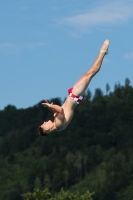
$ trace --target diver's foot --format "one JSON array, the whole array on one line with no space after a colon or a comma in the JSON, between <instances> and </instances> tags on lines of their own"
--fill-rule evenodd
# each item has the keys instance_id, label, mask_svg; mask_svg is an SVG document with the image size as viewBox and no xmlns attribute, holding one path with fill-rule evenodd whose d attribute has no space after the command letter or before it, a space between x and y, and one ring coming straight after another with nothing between
<instances>
[{"instance_id":1,"label":"diver's foot","mask_svg":"<svg viewBox=\"0 0 133 200\"><path fill-rule=\"evenodd\" d=\"M110 41L109 40L105 40L100 50L100 54L101 53L105 55L108 54L108 50Z\"/></svg>"}]
</instances>

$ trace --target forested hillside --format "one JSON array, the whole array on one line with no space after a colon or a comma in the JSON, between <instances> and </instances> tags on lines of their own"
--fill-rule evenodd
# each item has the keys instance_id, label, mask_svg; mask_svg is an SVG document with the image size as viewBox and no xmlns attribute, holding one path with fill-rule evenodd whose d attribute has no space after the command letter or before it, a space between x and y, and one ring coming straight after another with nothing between
<instances>
[{"instance_id":1,"label":"forested hillside","mask_svg":"<svg viewBox=\"0 0 133 200\"><path fill-rule=\"evenodd\" d=\"M73 192L78 191L82 193L88 190L95 193L93 200L129 200L133 199L133 88L130 84L130 80L126 78L124 87L117 83L114 87L114 91L110 93L110 88L108 84L106 86L106 96L100 89L96 89L94 96L91 96L91 93L88 89L84 102L76 107L74 117L69 126L63 132L53 132L47 138L39 136L38 131L38 126L45 120L53 117L48 109L42 106L41 102L34 106L26 109L17 109L12 105L8 105L5 109L0 111L0 200L22 200L21 193L32 192L34 188L38 188L42 189L47 188L53 193L59 192L62 187L66 190ZM48 100L55 104L62 105L61 98L56 98Z\"/></svg>"}]
</instances>

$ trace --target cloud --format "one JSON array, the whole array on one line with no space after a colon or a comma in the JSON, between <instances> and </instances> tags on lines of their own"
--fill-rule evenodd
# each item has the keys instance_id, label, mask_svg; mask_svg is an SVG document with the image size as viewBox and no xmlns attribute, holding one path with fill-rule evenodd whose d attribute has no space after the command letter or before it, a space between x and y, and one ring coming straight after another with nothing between
<instances>
[{"instance_id":1,"label":"cloud","mask_svg":"<svg viewBox=\"0 0 133 200\"><path fill-rule=\"evenodd\" d=\"M133 52L129 53L127 53L124 55L124 59L125 58L129 60L132 60L133 58Z\"/></svg>"},{"instance_id":2,"label":"cloud","mask_svg":"<svg viewBox=\"0 0 133 200\"><path fill-rule=\"evenodd\" d=\"M42 47L46 46L46 44L41 42L37 42L39 43L28 43L23 45L23 48L32 49L32 50L38 48L38 47Z\"/></svg>"},{"instance_id":3,"label":"cloud","mask_svg":"<svg viewBox=\"0 0 133 200\"><path fill-rule=\"evenodd\" d=\"M18 45L11 43L4 43L0 44L0 50L4 52L8 53L12 52L14 54L19 52L20 51L20 47Z\"/></svg>"},{"instance_id":4,"label":"cloud","mask_svg":"<svg viewBox=\"0 0 133 200\"><path fill-rule=\"evenodd\" d=\"M131 0L114 0L110 1L103 1L100 5L96 7L96 6L90 9L79 14L74 16L64 17L62 20L58 21L59 24L71 26L77 28L81 30L79 31L85 32L89 28L93 26L104 25L108 25L113 24L115 25L120 24L124 22L133 18L133 1Z\"/></svg>"},{"instance_id":5,"label":"cloud","mask_svg":"<svg viewBox=\"0 0 133 200\"><path fill-rule=\"evenodd\" d=\"M37 42L39 43L30 43L20 44L8 43L4 43L0 44L0 50L5 53L10 54L16 54L25 49L28 49L33 50L39 47L43 47L47 45L46 44L42 42Z\"/></svg>"}]
</instances>

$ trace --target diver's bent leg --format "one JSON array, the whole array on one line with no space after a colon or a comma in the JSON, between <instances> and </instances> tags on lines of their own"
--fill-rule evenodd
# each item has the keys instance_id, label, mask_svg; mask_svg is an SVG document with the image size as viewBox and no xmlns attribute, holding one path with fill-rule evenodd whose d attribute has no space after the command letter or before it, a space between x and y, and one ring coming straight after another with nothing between
<instances>
[{"instance_id":1,"label":"diver's bent leg","mask_svg":"<svg viewBox=\"0 0 133 200\"><path fill-rule=\"evenodd\" d=\"M82 95L86 92L85 91L87 88L91 80L96 74L100 69L102 64L102 62L104 58L104 57L108 52L109 40L106 40L103 44L101 48L98 56L91 68L76 82L73 87L73 92L72 90L73 94L74 94L78 96Z\"/></svg>"}]
</instances>

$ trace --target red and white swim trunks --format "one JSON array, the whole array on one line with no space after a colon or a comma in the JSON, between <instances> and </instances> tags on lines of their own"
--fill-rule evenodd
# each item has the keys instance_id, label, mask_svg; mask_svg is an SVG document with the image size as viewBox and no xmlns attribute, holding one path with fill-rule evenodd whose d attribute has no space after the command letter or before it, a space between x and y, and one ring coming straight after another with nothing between
<instances>
[{"instance_id":1,"label":"red and white swim trunks","mask_svg":"<svg viewBox=\"0 0 133 200\"><path fill-rule=\"evenodd\" d=\"M73 88L70 88L68 91L68 93L69 97L70 97L78 104L82 102L84 98L84 94L83 96L77 96L72 93Z\"/></svg>"}]
</instances>

